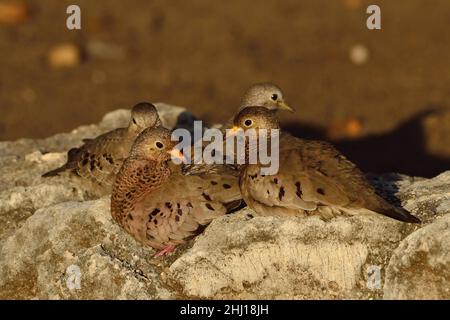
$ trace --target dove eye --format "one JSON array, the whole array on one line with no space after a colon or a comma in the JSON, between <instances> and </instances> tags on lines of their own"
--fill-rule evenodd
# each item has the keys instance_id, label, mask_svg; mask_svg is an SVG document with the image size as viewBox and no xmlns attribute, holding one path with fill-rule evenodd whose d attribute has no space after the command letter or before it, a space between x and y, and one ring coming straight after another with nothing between
<instances>
[{"instance_id":1,"label":"dove eye","mask_svg":"<svg viewBox=\"0 0 450 320\"><path fill-rule=\"evenodd\" d=\"M155 143L155 145L158 149L162 149L164 146L164 144L162 142L158 141Z\"/></svg>"},{"instance_id":2,"label":"dove eye","mask_svg":"<svg viewBox=\"0 0 450 320\"><path fill-rule=\"evenodd\" d=\"M253 123L253 121L249 119L245 120L244 124L246 127L250 127Z\"/></svg>"},{"instance_id":3,"label":"dove eye","mask_svg":"<svg viewBox=\"0 0 450 320\"><path fill-rule=\"evenodd\" d=\"M278 99L278 95L276 94L272 94L271 98L274 102L275 101Z\"/></svg>"},{"instance_id":4,"label":"dove eye","mask_svg":"<svg viewBox=\"0 0 450 320\"><path fill-rule=\"evenodd\" d=\"M132 120L132 121L134 124L138 124L137 123L135 119L134 117Z\"/></svg>"}]
</instances>

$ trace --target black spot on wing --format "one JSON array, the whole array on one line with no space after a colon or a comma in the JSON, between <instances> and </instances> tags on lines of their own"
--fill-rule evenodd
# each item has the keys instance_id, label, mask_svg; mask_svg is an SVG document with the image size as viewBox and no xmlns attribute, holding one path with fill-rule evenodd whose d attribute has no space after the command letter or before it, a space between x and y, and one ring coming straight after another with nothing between
<instances>
[{"instance_id":1,"label":"black spot on wing","mask_svg":"<svg viewBox=\"0 0 450 320\"><path fill-rule=\"evenodd\" d=\"M204 199L208 201L212 201L211 197L207 194L203 192L202 195L204 198Z\"/></svg>"},{"instance_id":2,"label":"black spot on wing","mask_svg":"<svg viewBox=\"0 0 450 320\"><path fill-rule=\"evenodd\" d=\"M300 182L297 181L295 184L296 186L296 195L300 198L301 198L303 194L301 189L301 185Z\"/></svg>"},{"instance_id":3,"label":"black spot on wing","mask_svg":"<svg viewBox=\"0 0 450 320\"><path fill-rule=\"evenodd\" d=\"M151 213L150 211L149 217L152 217L157 215L160 211L160 210L159 208L155 208Z\"/></svg>"},{"instance_id":4,"label":"black spot on wing","mask_svg":"<svg viewBox=\"0 0 450 320\"><path fill-rule=\"evenodd\" d=\"M283 186L281 186L279 190L279 192L278 197L280 201L282 201L282 197L283 198L285 194L285 190Z\"/></svg>"}]
</instances>

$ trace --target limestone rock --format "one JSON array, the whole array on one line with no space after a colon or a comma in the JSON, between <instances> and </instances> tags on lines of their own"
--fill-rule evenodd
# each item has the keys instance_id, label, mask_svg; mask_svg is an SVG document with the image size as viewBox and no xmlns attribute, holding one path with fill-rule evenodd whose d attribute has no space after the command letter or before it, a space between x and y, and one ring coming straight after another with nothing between
<instances>
[{"instance_id":1,"label":"limestone rock","mask_svg":"<svg viewBox=\"0 0 450 320\"><path fill-rule=\"evenodd\" d=\"M450 299L450 213L433 223L412 234L404 240L394 252L387 269L386 283L384 289L384 298L389 299ZM447 212L450 212L450 207L447 205Z\"/></svg>"},{"instance_id":2,"label":"limestone rock","mask_svg":"<svg viewBox=\"0 0 450 320\"><path fill-rule=\"evenodd\" d=\"M372 177L372 182L385 197L398 196L402 205L423 221L422 225L405 224L380 216L340 217L325 222L315 217L298 218L257 217L249 208L216 220L198 237L177 249L174 254L157 261L151 258L155 251L137 243L113 221L110 214L108 197L89 201L84 193L62 180L41 178L41 174L63 163L68 149L80 144L82 138L89 138L116 127L127 125L129 110L118 110L106 115L98 125L83 126L70 132L39 140L23 139L12 142L0 142L0 298L49 299L112 299L241 298L330 299L396 299L449 298L450 261L450 170L432 179L416 178L393 174ZM189 128L194 118L183 108L158 104L165 126Z\"/></svg>"},{"instance_id":3,"label":"limestone rock","mask_svg":"<svg viewBox=\"0 0 450 320\"><path fill-rule=\"evenodd\" d=\"M323 221L316 217L299 218L255 217L251 210L246 210L240 213L215 220L197 240L192 248L175 262L170 268L172 275L183 287L187 295L208 298L293 299L365 298L378 297L381 293L381 285L374 292L366 286L368 275L366 271L371 266L382 266L386 264L392 251L411 226L383 217L361 217L339 218L328 221Z\"/></svg>"},{"instance_id":4,"label":"limestone rock","mask_svg":"<svg viewBox=\"0 0 450 320\"><path fill-rule=\"evenodd\" d=\"M134 244L132 239L113 222L109 212L109 199L106 197L98 200L83 202L67 202L36 211L15 234L7 239L1 249L0 272L0 298L39 299L157 299L171 298L171 294L163 285L155 268L144 259L149 256L148 250Z\"/></svg>"}]
</instances>

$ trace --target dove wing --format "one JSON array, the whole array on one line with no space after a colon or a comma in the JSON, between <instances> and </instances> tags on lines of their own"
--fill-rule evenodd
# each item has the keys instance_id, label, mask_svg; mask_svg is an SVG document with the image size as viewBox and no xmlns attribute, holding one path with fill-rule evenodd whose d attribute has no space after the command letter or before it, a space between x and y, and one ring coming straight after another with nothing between
<instances>
[{"instance_id":1,"label":"dove wing","mask_svg":"<svg viewBox=\"0 0 450 320\"><path fill-rule=\"evenodd\" d=\"M271 176L261 176L254 166L247 167L244 178L246 182L241 181L249 196L260 204L284 208L285 213L294 214L295 210L312 211L317 209L324 210L325 205L332 212L340 212L353 209L357 210L362 208L389 216L402 221L417 222L418 219L409 214L406 210L394 207L378 195L361 171L327 142L300 139L287 134L283 134L280 138L280 168L278 174Z\"/></svg>"},{"instance_id":2,"label":"dove wing","mask_svg":"<svg viewBox=\"0 0 450 320\"><path fill-rule=\"evenodd\" d=\"M161 248L169 243L178 244L187 238L196 234L200 228L209 224L212 220L233 210L242 198L240 192L237 178L235 173L231 174L226 172L195 175L183 175L179 172L171 175L168 181L145 198L142 209L146 218L146 237L150 246Z\"/></svg>"},{"instance_id":3,"label":"dove wing","mask_svg":"<svg viewBox=\"0 0 450 320\"><path fill-rule=\"evenodd\" d=\"M72 161L66 165L73 170L73 172L82 177L90 179L101 185L104 184L109 186L113 184L115 176L121 165L128 155L133 141L127 137L127 130L124 128L120 128L102 135L93 140L89 141L82 146Z\"/></svg>"}]
</instances>

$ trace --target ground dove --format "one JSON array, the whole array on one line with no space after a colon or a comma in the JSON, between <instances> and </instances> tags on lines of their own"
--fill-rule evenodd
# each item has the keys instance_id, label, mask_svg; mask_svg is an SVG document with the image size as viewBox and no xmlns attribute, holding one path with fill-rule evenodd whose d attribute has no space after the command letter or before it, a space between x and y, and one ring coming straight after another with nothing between
<instances>
[{"instance_id":1,"label":"ground dove","mask_svg":"<svg viewBox=\"0 0 450 320\"><path fill-rule=\"evenodd\" d=\"M294 137L285 133L280 133L279 140L279 168L278 173L271 175L262 175L260 170L261 164L248 164L241 167L240 186L243 198L247 204L259 214L264 215L277 215L281 216L317 214L326 220L337 215L349 215L365 213L378 213L401 221L417 223L421 221L404 209L395 207L379 196L361 171L327 142L307 140ZM252 129L279 129L279 124L273 113L264 108L256 107L250 107L242 110L234 117L234 131ZM246 149L247 155L249 151L248 145Z\"/></svg>"},{"instance_id":2,"label":"ground dove","mask_svg":"<svg viewBox=\"0 0 450 320\"><path fill-rule=\"evenodd\" d=\"M243 95L238 111L250 106L261 106L274 113L280 110L286 110L291 112L295 111L284 101L283 93L281 89L276 85L272 83L256 83L249 87ZM202 163L198 164L185 165L183 169L186 173L193 172L202 172L215 170L216 165ZM233 118L231 118L218 128L225 134L226 129L232 128L233 124ZM236 168L232 164L227 167ZM225 144L223 149L225 151Z\"/></svg>"},{"instance_id":3,"label":"ground dove","mask_svg":"<svg viewBox=\"0 0 450 320\"><path fill-rule=\"evenodd\" d=\"M283 93L281 89L276 85L272 83L256 83L249 87L244 94L241 100L240 106L238 111L250 106L256 106L263 107L275 113L280 110L286 110L291 112L295 111L284 101ZM233 117L224 124L223 129L227 129L233 127Z\"/></svg>"},{"instance_id":4,"label":"ground dove","mask_svg":"<svg viewBox=\"0 0 450 320\"><path fill-rule=\"evenodd\" d=\"M67 157L67 162L61 167L44 174L43 177L48 177L60 175L66 175L82 183L86 190L97 196L101 196L110 193L115 176L123 162L128 156L132 145L138 134L146 128L160 126L160 120L155 106L149 103L143 102L134 106L131 111L131 117L130 122L127 128L119 128L101 135L93 139L86 139L84 144L80 147L69 150Z\"/></svg>"},{"instance_id":5,"label":"ground dove","mask_svg":"<svg viewBox=\"0 0 450 320\"><path fill-rule=\"evenodd\" d=\"M240 110L250 106L258 106L266 108L273 111L283 110L287 110L292 112L294 110L289 106L288 106L284 100L282 91L277 85L270 83L260 83L252 85L250 88L248 88L243 97L241 103Z\"/></svg>"},{"instance_id":6,"label":"ground dove","mask_svg":"<svg viewBox=\"0 0 450 320\"><path fill-rule=\"evenodd\" d=\"M182 243L188 238L195 235L215 218L234 210L241 202L240 191L235 171L230 171L224 166L221 171L198 174L182 175L180 168L171 161L171 156L182 157L180 151L174 149L176 142L171 141L171 131L162 127L145 129L137 138L128 157L124 162L117 176L113 189L111 199L111 213L114 220L138 241L143 244L158 249L164 249L155 256L162 255L173 250L175 246Z\"/></svg>"}]
</instances>

